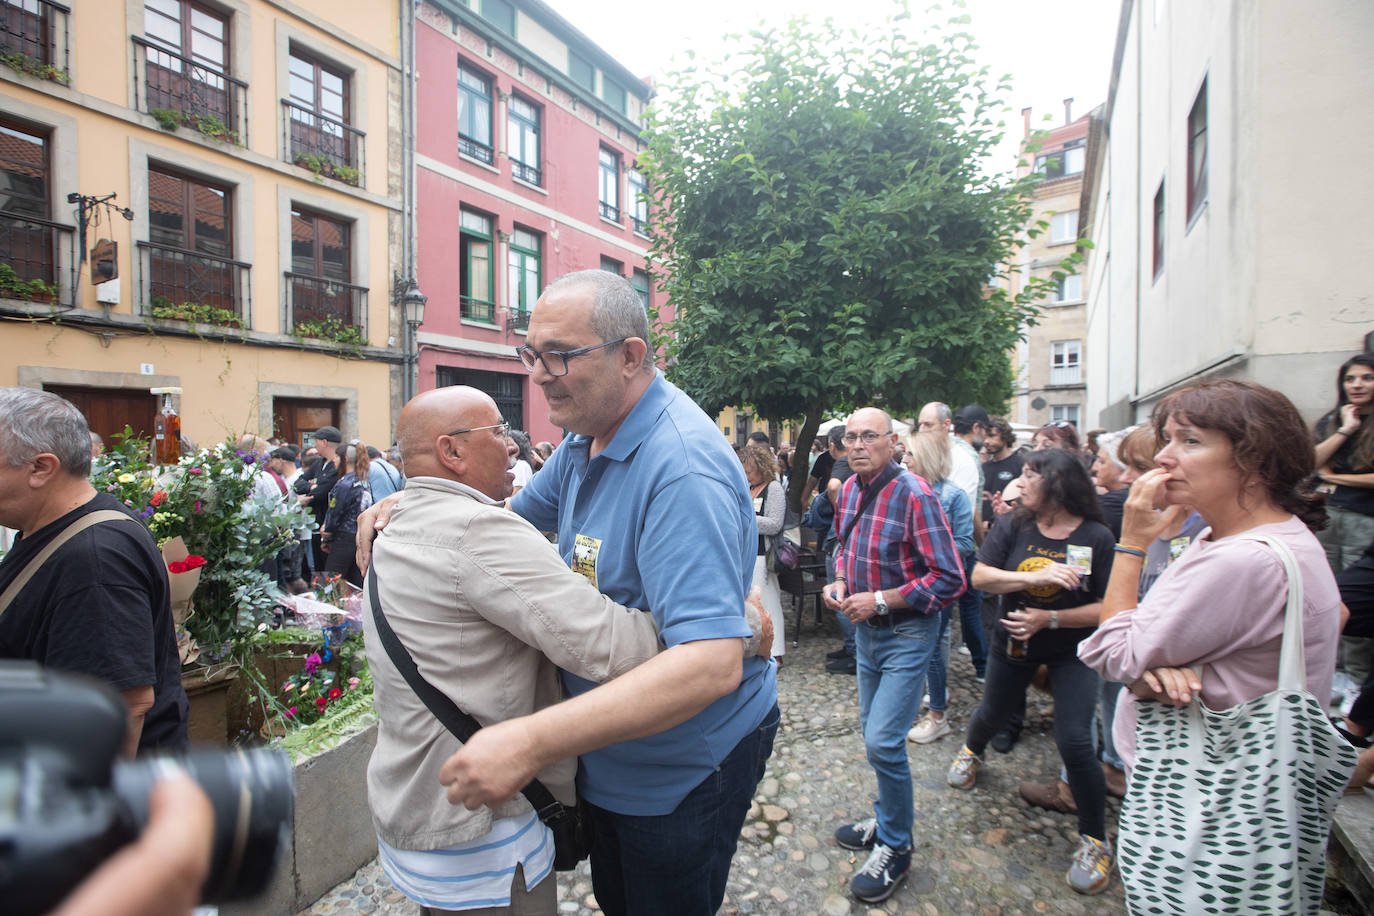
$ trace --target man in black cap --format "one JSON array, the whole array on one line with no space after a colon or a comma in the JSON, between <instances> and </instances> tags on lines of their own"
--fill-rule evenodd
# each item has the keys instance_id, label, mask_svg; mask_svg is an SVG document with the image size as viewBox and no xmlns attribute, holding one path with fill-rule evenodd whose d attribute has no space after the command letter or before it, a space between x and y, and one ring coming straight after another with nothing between
<instances>
[{"instance_id":1,"label":"man in black cap","mask_svg":"<svg viewBox=\"0 0 1374 916\"><path fill-rule=\"evenodd\" d=\"M338 444L342 441L341 431L333 426L323 426L315 433L314 444L320 456L312 466L304 471L294 486L301 504L309 507L315 518L316 526L312 536L312 551L313 569L317 572L324 569L326 557L322 549L319 529L328 508L329 494L338 478L336 460Z\"/></svg>"}]
</instances>

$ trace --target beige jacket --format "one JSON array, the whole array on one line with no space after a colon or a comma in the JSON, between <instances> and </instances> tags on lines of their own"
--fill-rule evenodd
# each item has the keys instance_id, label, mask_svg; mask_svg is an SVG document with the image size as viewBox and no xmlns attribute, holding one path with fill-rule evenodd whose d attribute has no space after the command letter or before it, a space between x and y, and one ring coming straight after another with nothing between
<instances>
[{"instance_id":1,"label":"beige jacket","mask_svg":"<svg viewBox=\"0 0 1374 916\"><path fill-rule=\"evenodd\" d=\"M483 725L532 713L562 698L556 666L595 681L606 681L653 656L660 647L652 615L618 605L600 594L585 578L570 571L553 546L528 523L470 488L433 477L408 478L404 498L374 545L373 566L379 577L379 596L389 622L427 680ZM522 795L498 808L473 811L449 804L437 777L441 766L461 746L409 688L380 644L365 591L364 632L380 725L367 776L370 807L378 834L396 849L431 850L472 840L489 832L492 819L520 814L531 808ZM560 800L572 802L576 760L567 758L537 775Z\"/></svg>"}]
</instances>

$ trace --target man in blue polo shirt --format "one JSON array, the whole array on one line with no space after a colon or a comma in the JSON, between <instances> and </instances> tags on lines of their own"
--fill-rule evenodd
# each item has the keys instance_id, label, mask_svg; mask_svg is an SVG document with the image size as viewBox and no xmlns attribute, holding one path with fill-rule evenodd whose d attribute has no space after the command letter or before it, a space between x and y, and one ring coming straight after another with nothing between
<instances>
[{"instance_id":1,"label":"man in blue polo shirt","mask_svg":"<svg viewBox=\"0 0 1374 916\"><path fill-rule=\"evenodd\" d=\"M741 659L738 640L751 635L742 613L757 544L753 505L740 464L710 418L654 369L647 317L633 288L616 274L594 270L567 275L550 286L536 304L520 356L548 400L550 421L573 432L510 506L541 530L557 530L563 559L611 599L653 612L667 650L621 678L638 684L634 704L599 702L592 683L565 673L565 686L578 700L482 729L440 771L451 802L476 806L509 797L548 761L582 753L578 790L591 806L595 839L591 859L595 897L605 914L714 914L721 904L737 838L771 749L778 722L775 667L763 658Z\"/></svg>"}]
</instances>

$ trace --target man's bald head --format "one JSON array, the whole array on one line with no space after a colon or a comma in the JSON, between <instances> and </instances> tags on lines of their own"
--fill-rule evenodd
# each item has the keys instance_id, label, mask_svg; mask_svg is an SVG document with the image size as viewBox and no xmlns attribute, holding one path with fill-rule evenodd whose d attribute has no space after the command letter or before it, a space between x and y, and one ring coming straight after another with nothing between
<instances>
[{"instance_id":1,"label":"man's bald head","mask_svg":"<svg viewBox=\"0 0 1374 916\"><path fill-rule=\"evenodd\" d=\"M846 424L847 455L851 467L864 483L868 483L887 466L892 457L896 441L891 416L880 408L869 407L856 410L849 418Z\"/></svg>"},{"instance_id":2,"label":"man's bald head","mask_svg":"<svg viewBox=\"0 0 1374 916\"><path fill-rule=\"evenodd\" d=\"M494 499L502 499L509 495L509 459L500 430L488 428L502 424L501 415L493 399L478 389L466 386L450 386L427 391L413 398L402 411L397 425L397 441L407 476L430 476L462 482ZM459 430L475 430L454 435Z\"/></svg>"}]
</instances>

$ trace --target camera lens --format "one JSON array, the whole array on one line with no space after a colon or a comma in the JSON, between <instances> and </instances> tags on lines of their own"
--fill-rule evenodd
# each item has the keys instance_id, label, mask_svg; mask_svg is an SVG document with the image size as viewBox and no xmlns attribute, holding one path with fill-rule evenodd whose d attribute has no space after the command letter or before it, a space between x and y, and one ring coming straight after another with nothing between
<instances>
[{"instance_id":1,"label":"camera lens","mask_svg":"<svg viewBox=\"0 0 1374 916\"><path fill-rule=\"evenodd\" d=\"M281 848L285 845L292 814L294 772L288 756L277 749L259 748L243 750L195 749L184 756L117 763L114 769L114 791L127 807L140 832L147 821L149 797L154 784L170 760L182 766L209 797L214 811L215 831L210 872L203 891L203 903L217 903L253 897L263 891L270 880Z\"/></svg>"}]
</instances>

